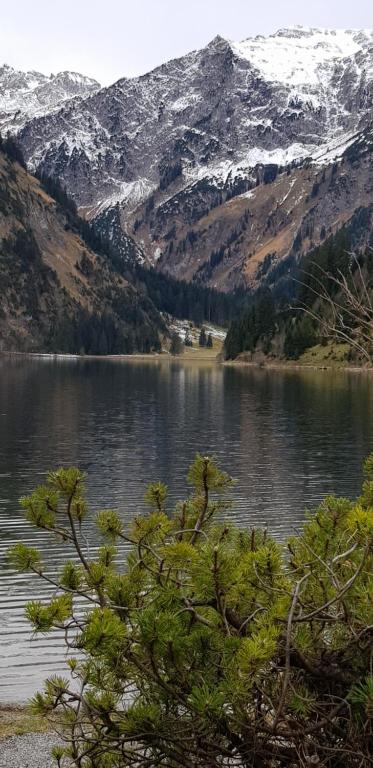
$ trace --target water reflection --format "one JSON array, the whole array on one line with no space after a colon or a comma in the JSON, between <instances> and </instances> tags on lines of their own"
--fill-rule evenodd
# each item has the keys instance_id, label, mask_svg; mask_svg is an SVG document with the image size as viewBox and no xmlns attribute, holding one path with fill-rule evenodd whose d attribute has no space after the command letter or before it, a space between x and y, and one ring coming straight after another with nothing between
<instances>
[{"instance_id":1,"label":"water reflection","mask_svg":"<svg viewBox=\"0 0 373 768\"><path fill-rule=\"evenodd\" d=\"M93 511L101 505L118 507L125 520L143 509L143 493L149 480L160 479L169 484L173 502L185 494L185 472L196 450L215 455L223 467L237 479L231 516L239 525L267 524L279 538L302 523L305 506L314 506L325 494L333 492L349 496L359 493L362 459L373 449L372 408L373 385L370 375L319 371L287 371L223 367L212 364L167 360L98 361L0 359L0 498L1 554L11 542L21 539L38 542L51 566L62 561L66 553L58 543L52 549L44 536L27 528L16 500L40 482L47 469L62 465L76 464L89 473L89 496ZM46 639L30 644L29 631L22 617L23 603L41 589L35 580L12 574L3 559L0 575L1 699L15 700L26 697L48 671L61 668L61 649L56 636L53 649ZM96 545L91 531L91 545Z\"/></svg>"}]
</instances>

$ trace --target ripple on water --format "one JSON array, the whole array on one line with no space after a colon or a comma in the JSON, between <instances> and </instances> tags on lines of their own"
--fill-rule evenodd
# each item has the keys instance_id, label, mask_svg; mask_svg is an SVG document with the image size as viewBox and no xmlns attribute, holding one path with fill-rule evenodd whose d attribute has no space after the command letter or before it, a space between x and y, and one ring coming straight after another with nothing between
<instances>
[{"instance_id":1,"label":"ripple on water","mask_svg":"<svg viewBox=\"0 0 373 768\"><path fill-rule=\"evenodd\" d=\"M6 560L6 548L20 540L40 548L48 570L54 574L68 555L66 547L26 525L17 500L41 482L47 469L74 464L88 472L91 511L87 526L92 555L97 546L93 522L94 512L101 506L118 508L125 522L144 509L143 497L147 481L162 479L170 486L172 504L186 494L185 471L197 450L215 455L219 463L237 480L228 519L241 526L267 525L279 540L302 526L305 506L312 508L328 493L352 496L359 492L362 460L373 448L373 388L370 377L345 373L309 371L274 371L191 364L175 361L98 361L10 360L0 359L0 635L0 701L23 700L33 693L48 673L64 671L65 656L61 633L55 632L51 638L33 638L24 617L24 606L29 598L47 599L52 590L35 578L14 573ZM125 560L125 547L120 556Z\"/></svg>"}]
</instances>

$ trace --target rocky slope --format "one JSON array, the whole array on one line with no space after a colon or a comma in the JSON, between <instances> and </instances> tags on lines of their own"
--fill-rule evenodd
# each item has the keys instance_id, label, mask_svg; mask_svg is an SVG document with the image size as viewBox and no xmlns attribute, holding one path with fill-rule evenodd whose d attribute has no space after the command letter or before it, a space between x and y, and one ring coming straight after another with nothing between
<instances>
[{"instance_id":1,"label":"rocky slope","mask_svg":"<svg viewBox=\"0 0 373 768\"><path fill-rule=\"evenodd\" d=\"M157 330L163 329L163 322L145 292L140 292L117 272L103 256L93 251L81 238L74 215L57 203L34 177L0 151L0 269L1 291L0 320L0 351L48 351L104 353L117 352L147 351L159 345Z\"/></svg>"},{"instance_id":2,"label":"rocky slope","mask_svg":"<svg viewBox=\"0 0 373 768\"><path fill-rule=\"evenodd\" d=\"M280 30L276 35L235 44L218 37L205 48L168 63L142 77L122 80L83 101L70 103L58 113L35 120L25 128L21 136L28 161L62 177L80 204L95 208L119 200L135 204L158 186L167 186L180 171L186 184L207 177L223 184L240 176L246 177L257 164L279 163L283 165L297 159L320 154L330 142L362 127L371 108L373 64L372 57L373 36L371 32L341 32L307 29Z\"/></svg>"},{"instance_id":3,"label":"rocky slope","mask_svg":"<svg viewBox=\"0 0 373 768\"><path fill-rule=\"evenodd\" d=\"M74 72L61 72L56 75L47 76L38 72L22 72L4 64L0 69L0 127L3 132L9 131L16 132L32 119L57 111L66 102L77 97L84 98L99 90L100 86L95 80Z\"/></svg>"},{"instance_id":4,"label":"rocky slope","mask_svg":"<svg viewBox=\"0 0 373 768\"><path fill-rule=\"evenodd\" d=\"M281 273L345 224L359 207L369 205L373 199L373 130L369 127L355 137L338 162L323 166L307 163L298 168L279 171L270 183L262 183L248 191L227 199L216 199L207 206L208 192L182 190L170 199L164 201L158 192L154 195L155 204L151 209L145 204L133 214L122 215L123 226L142 242L145 253L154 251L158 257L158 268L175 276L203 282L228 291L246 285L256 288L262 282L273 286Z\"/></svg>"},{"instance_id":5,"label":"rocky slope","mask_svg":"<svg viewBox=\"0 0 373 768\"><path fill-rule=\"evenodd\" d=\"M365 204L371 186L368 160L346 178L352 167L333 164L369 125L373 115L373 33L368 30L342 31L294 28L281 30L268 38L259 37L235 44L218 36L205 48L168 63L139 78L124 79L81 100L70 101L59 110L28 121L18 135L29 164L49 175L60 178L85 214L95 220L100 231L111 238L124 258L149 262L164 271L228 290L241 285L257 285L272 265L300 250L320 241L346 221L356 205Z\"/></svg>"}]
</instances>

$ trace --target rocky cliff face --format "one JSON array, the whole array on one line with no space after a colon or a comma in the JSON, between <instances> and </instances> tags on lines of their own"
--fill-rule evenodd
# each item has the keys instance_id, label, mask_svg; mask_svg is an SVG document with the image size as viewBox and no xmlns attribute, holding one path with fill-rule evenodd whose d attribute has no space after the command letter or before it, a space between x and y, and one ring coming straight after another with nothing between
<instances>
[{"instance_id":1,"label":"rocky cliff face","mask_svg":"<svg viewBox=\"0 0 373 768\"><path fill-rule=\"evenodd\" d=\"M259 37L234 44L217 36L207 47L170 62L141 77L122 80L83 99L70 101L58 111L28 121L18 135L30 165L62 180L84 213L115 241L125 257L146 260L175 275L200 280L225 289L259 280L270 262L287 257L301 237L304 243L346 219L355 200L349 200L346 180L335 221L332 205L324 223L324 197L331 189L323 180L323 167L329 179L333 163L369 124L373 113L373 32L295 28L282 30L267 38ZM305 237L300 229L306 217L314 219L313 233ZM267 247L269 234L278 239ZM132 248L128 235L137 242ZM241 229L252 234L241 237Z\"/></svg>"},{"instance_id":2,"label":"rocky cliff face","mask_svg":"<svg viewBox=\"0 0 373 768\"><path fill-rule=\"evenodd\" d=\"M362 131L343 153L339 161L322 166L312 163L306 163L297 168L279 170L271 181L254 186L251 190L232 196L223 191L216 201L208 187L191 190L182 190L164 201L159 192L154 194L154 207L145 203L132 214L122 212L123 224L142 243L144 252L153 254L158 268L176 277L199 281L223 290L232 290L246 285L254 288L263 283L275 286L278 276L298 262L300 258L322 242L347 222L358 208L368 206L373 200L372 128Z\"/></svg>"},{"instance_id":3,"label":"rocky cliff face","mask_svg":"<svg viewBox=\"0 0 373 768\"><path fill-rule=\"evenodd\" d=\"M47 172L60 174L79 203L94 209L118 200L134 205L158 186L166 186L181 175L185 185L202 178L212 178L219 184L248 174L258 164L284 164L310 156L322 155L332 141L342 139L364 126L372 105L373 37L371 32L338 32L302 29L284 30L268 38L258 38L236 44L216 37L206 48L164 65L143 77L122 80L81 102L70 103L57 113L33 121L22 131L21 138L27 158L33 166L42 165Z\"/></svg>"},{"instance_id":4,"label":"rocky cliff face","mask_svg":"<svg viewBox=\"0 0 373 768\"><path fill-rule=\"evenodd\" d=\"M47 76L37 72L22 72L4 64L0 69L0 129L4 132L8 130L15 132L24 127L30 120L56 111L66 102L76 97L83 98L99 90L100 86L95 80L73 72L61 72L56 75Z\"/></svg>"}]
</instances>

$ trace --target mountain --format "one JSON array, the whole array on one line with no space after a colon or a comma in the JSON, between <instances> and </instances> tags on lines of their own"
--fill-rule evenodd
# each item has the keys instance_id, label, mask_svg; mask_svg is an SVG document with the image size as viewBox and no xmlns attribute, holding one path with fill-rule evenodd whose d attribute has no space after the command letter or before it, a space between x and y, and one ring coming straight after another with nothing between
<instances>
[{"instance_id":1,"label":"mountain","mask_svg":"<svg viewBox=\"0 0 373 768\"><path fill-rule=\"evenodd\" d=\"M61 180L82 211L126 260L152 264L160 271L227 290L260 284L284 261L318 244L347 221L371 193L371 171L368 160L360 156L358 167L348 161L347 148L363 140L373 118L373 32L368 30L331 30L293 27L265 38L261 36L236 43L217 37L210 44L138 78L124 79L85 98L70 100L57 111L29 120L17 134L30 167Z\"/></svg>"},{"instance_id":2,"label":"mountain","mask_svg":"<svg viewBox=\"0 0 373 768\"><path fill-rule=\"evenodd\" d=\"M213 323L226 328L244 297L215 291L203 286L176 280L138 263L131 265L94 230L90 223L78 216L75 205L57 181L43 176L37 178L27 172L21 152L12 136L0 141L0 279L2 288L0 306L0 351L42 351L98 354L158 351L181 319L184 327L194 323Z\"/></svg>"},{"instance_id":3,"label":"mountain","mask_svg":"<svg viewBox=\"0 0 373 768\"><path fill-rule=\"evenodd\" d=\"M153 248L158 248L158 268L177 277L200 281L224 290L233 290L239 286L248 286L254 289L264 283L275 288L279 273L292 268L293 264L345 224L359 207L368 205L373 199L372 127L368 128L356 135L338 161L321 166L314 163L304 163L298 168L265 167L262 171L269 174L269 181L260 183L247 192L212 201L210 196L216 193L207 186L196 191L183 190L163 203L156 192L154 208L144 205L133 214L127 214L127 230L134 232L141 241L145 252Z\"/></svg>"},{"instance_id":4,"label":"mountain","mask_svg":"<svg viewBox=\"0 0 373 768\"><path fill-rule=\"evenodd\" d=\"M274 295L268 290L259 289L252 299L249 306L232 321L225 342L225 356L229 359L241 358L246 361L264 362L273 359L300 359L307 364L324 364L367 363L363 348L370 352L370 344L367 340L366 333L373 297L373 200L368 206L358 208L348 222L322 244L300 259L288 274L284 273L279 277L281 301L274 301ZM362 148L355 147L353 155ZM288 300L283 299L288 292Z\"/></svg>"},{"instance_id":5,"label":"mountain","mask_svg":"<svg viewBox=\"0 0 373 768\"><path fill-rule=\"evenodd\" d=\"M121 275L103 255L91 249L79 232L79 221L72 207L62 205L48 193L41 183L0 148L0 269L1 291L0 320L0 350L104 353L149 351L160 346L158 331L164 331L164 322L145 291L133 285Z\"/></svg>"},{"instance_id":6,"label":"mountain","mask_svg":"<svg viewBox=\"0 0 373 768\"><path fill-rule=\"evenodd\" d=\"M56 75L47 76L35 71L25 72L19 71L5 64L0 69L0 125L3 133L9 130L13 132L17 131L32 119L57 111L65 103L76 97L84 98L100 89L100 85L95 80L73 72L61 72Z\"/></svg>"}]
</instances>

